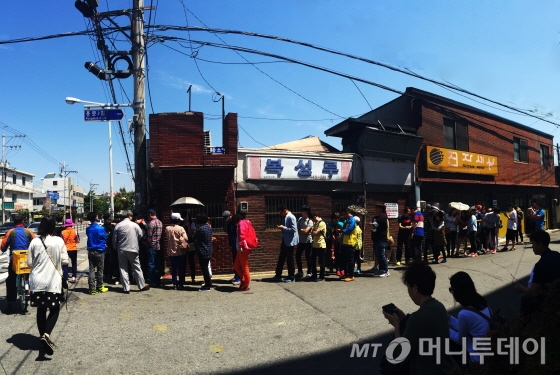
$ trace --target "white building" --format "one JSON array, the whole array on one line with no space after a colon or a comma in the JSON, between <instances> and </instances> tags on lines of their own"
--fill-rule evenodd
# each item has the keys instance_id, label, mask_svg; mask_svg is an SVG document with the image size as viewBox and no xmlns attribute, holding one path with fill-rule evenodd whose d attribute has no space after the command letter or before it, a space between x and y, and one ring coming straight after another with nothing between
<instances>
[{"instance_id":1,"label":"white building","mask_svg":"<svg viewBox=\"0 0 560 375\"><path fill-rule=\"evenodd\" d=\"M42 210L43 206L53 211L63 209L69 212L70 208L75 209L78 215L83 214L84 200L84 189L76 184L72 177L57 177L57 173L51 172L41 179L42 185L34 195L33 207L34 211Z\"/></svg>"},{"instance_id":2,"label":"white building","mask_svg":"<svg viewBox=\"0 0 560 375\"><path fill-rule=\"evenodd\" d=\"M35 175L30 173L11 168L7 162L5 166L0 165L3 170L3 178L1 182L1 187L0 196L4 210L4 217L0 219L2 222L11 221L10 214L15 213L15 211L25 209L32 211L33 207L33 179Z\"/></svg>"}]
</instances>

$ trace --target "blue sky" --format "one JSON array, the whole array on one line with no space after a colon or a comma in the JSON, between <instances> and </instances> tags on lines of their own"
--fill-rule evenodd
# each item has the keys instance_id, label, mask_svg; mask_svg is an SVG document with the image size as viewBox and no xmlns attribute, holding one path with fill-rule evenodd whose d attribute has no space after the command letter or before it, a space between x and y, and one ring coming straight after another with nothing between
<instances>
[{"instance_id":1,"label":"blue sky","mask_svg":"<svg viewBox=\"0 0 560 375\"><path fill-rule=\"evenodd\" d=\"M248 31L295 39L397 66L437 80L444 80L481 95L512 106L551 115L550 120L560 123L558 92L560 81L560 25L557 19L560 2L529 3L521 1L464 2L286 0L281 2L261 1L156 0L155 25L199 26ZM212 131L214 146L221 143L219 119L221 103L212 102L214 90L224 94L226 111L239 113L241 147L261 147L315 135L340 148L340 138L325 138L323 131L345 118L362 114L394 98L397 94L357 82L366 102L351 80L283 61L255 65L273 79L248 64L219 64L198 60L199 74L194 59L171 49L191 54L190 44L166 41L152 45L148 50L149 82L154 113L184 111L188 109L187 87L193 85L192 109L206 114L205 127ZM56 161L66 161L69 170L79 171L78 183L87 190L91 181L98 184L97 192L109 191L108 123L83 122L83 108L79 103L69 107L63 99L67 96L101 102L110 101L105 85L82 67L87 60L101 64L94 44L88 37L80 36L0 46L0 125L7 136L13 135L12 128L24 134L50 156L40 154L23 142L21 149L7 153L11 166L36 174L38 178L58 168ZM380 67L287 43L251 37L221 34L220 38L229 44L268 52L322 66L382 84L402 91L411 86L452 98L557 136L557 127L530 117L513 114L466 99L436 85ZM3 1L0 16L0 41L85 30L88 24L70 1L20 1ZM244 59L232 51L206 46L198 50L198 58L217 62L244 63ZM124 148L115 127L113 133L114 171L126 171ZM133 95L130 78L115 83L118 101L126 104ZM132 0L100 0L99 11L131 8ZM190 32L191 39L222 43L215 35L205 32ZM129 175L114 175L115 188L130 187ZM251 63L278 61L264 56L242 54ZM187 32L154 31L158 35L190 38ZM153 113L148 100L147 114ZM126 109L127 119L131 118L132 112Z\"/></svg>"}]
</instances>

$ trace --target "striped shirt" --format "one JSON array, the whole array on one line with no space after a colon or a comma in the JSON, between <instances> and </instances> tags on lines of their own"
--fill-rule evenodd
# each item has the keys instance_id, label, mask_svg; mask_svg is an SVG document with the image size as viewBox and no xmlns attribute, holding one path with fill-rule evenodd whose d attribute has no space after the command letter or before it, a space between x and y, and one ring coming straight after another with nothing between
<instances>
[{"instance_id":1,"label":"striped shirt","mask_svg":"<svg viewBox=\"0 0 560 375\"><path fill-rule=\"evenodd\" d=\"M147 238L150 248L157 249L155 250L160 250L160 241L162 233L162 223L159 219L155 218L150 220L147 226L148 230L147 231Z\"/></svg>"}]
</instances>

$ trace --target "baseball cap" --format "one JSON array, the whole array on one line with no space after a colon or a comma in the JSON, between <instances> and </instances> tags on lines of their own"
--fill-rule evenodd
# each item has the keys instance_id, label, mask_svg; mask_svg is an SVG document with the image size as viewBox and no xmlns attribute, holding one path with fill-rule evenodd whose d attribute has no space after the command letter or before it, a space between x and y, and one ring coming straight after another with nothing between
<instances>
[{"instance_id":1,"label":"baseball cap","mask_svg":"<svg viewBox=\"0 0 560 375\"><path fill-rule=\"evenodd\" d=\"M355 218L354 216L355 222L360 222L361 221L359 217L355 216Z\"/></svg>"},{"instance_id":2,"label":"baseball cap","mask_svg":"<svg viewBox=\"0 0 560 375\"><path fill-rule=\"evenodd\" d=\"M183 221L183 218L182 218L180 213L172 213L171 215L171 219L174 220L179 220Z\"/></svg>"},{"instance_id":3,"label":"baseball cap","mask_svg":"<svg viewBox=\"0 0 560 375\"><path fill-rule=\"evenodd\" d=\"M150 208L147 212L148 215L156 215L156 214L155 210L151 209Z\"/></svg>"},{"instance_id":4,"label":"baseball cap","mask_svg":"<svg viewBox=\"0 0 560 375\"><path fill-rule=\"evenodd\" d=\"M222 217L229 217L231 214L231 212L227 210L222 213Z\"/></svg>"}]
</instances>

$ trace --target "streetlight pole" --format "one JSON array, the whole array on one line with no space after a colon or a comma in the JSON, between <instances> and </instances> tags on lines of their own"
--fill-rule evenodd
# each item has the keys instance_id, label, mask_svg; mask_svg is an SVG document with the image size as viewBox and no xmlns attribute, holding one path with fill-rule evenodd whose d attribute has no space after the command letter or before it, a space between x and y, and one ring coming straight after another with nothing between
<instances>
[{"instance_id":1,"label":"streetlight pole","mask_svg":"<svg viewBox=\"0 0 560 375\"><path fill-rule=\"evenodd\" d=\"M109 158L110 180L110 206L109 210L110 218L113 219L114 217L114 206L113 183L113 172L112 149L112 121L108 120L109 144ZM104 109L110 108L129 107L133 106L130 103L126 104L116 104L93 102L70 97L66 97L65 102L71 105L75 103L79 103L90 104L85 106L85 108L89 109L93 107L100 107Z\"/></svg>"}]
</instances>

